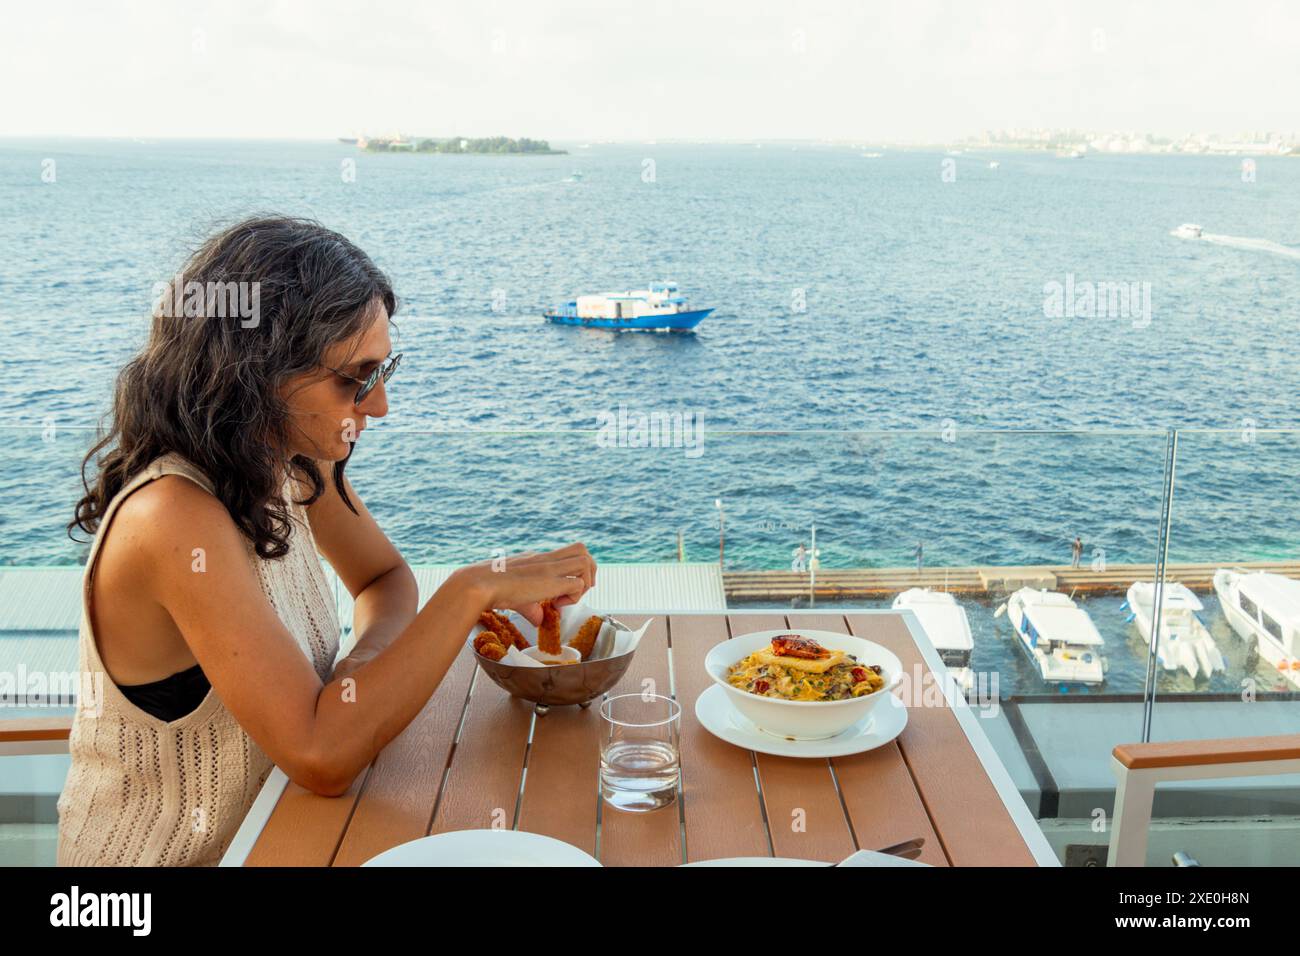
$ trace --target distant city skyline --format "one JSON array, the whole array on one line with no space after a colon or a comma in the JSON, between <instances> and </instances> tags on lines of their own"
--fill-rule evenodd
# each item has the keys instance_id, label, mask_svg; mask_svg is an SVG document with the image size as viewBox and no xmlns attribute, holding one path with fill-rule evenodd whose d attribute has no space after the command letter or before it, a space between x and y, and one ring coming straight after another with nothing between
<instances>
[{"instance_id":1,"label":"distant city skyline","mask_svg":"<svg viewBox=\"0 0 1300 956\"><path fill-rule=\"evenodd\" d=\"M0 77L10 92L0 120L0 136L89 136L324 139L347 135L506 136L568 141L724 140L818 140L949 143L998 129L1067 128L1140 132L1158 137L1300 128L1293 92L1300 87L1300 4L1263 4L1030 0L808 3L720 0L700 7L672 0L603 3L572 0L500 0L442 8L413 2L344 3L340 0L236 0L218 5L120 0L98 4L24 5L7 8L0 40Z\"/></svg>"}]
</instances>

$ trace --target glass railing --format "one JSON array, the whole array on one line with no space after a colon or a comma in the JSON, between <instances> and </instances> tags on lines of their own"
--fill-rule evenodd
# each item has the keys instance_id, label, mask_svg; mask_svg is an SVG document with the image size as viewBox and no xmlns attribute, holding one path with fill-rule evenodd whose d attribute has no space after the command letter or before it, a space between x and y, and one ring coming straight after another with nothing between
<instances>
[{"instance_id":1,"label":"glass railing","mask_svg":"<svg viewBox=\"0 0 1300 956\"><path fill-rule=\"evenodd\" d=\"M377 521L416 570L424 601L451 568L503 554L584 540L608 573L592 600L612 610L673 612L739 610L835 613L888 608L913 588L951 594L957 615L916 611L949 674L1063 862L1083 864L1103 861L1115 785L1110 753L1119 744L1156 740L1282 733L1300 712L1277 669L1232 634L1201 564L1232 568L1258 561L1285 561L1300 540L1298 494L1285 479L1300 447L1298 435L1258 431L1242 451L1240 436L1206 432L1178 435L1166 581L1187 583L1224 665L1206 676L1158 666L1148 687L1150 656L1130 587L1152 581L1162 553L1169 436L1165 431L979 431L946 424L924 431L693 431L682 418L639 428L634 418L608 429L506 432L405 430L379 421L368 428L348 465L349 477ZM87 549L63 533L80 490L79 464L92 436L86 430L5 428L4 511L0 521L0 583L4 588L0 669L75 666L80 572ZM67 756L0 757L0 827L35 827L26 852L52 855L52 809ZM1227 814L1248 828L1288 806L1280 785L1240 789L1213 782L1174 784L1185 796L1157 799L1154 830ZM351 599L331 575L346 627ZM1198 829L1182 828L1188 853ZM1153 837L1152 851L1167 856L1165 843ZM965 615L969 645L954 621Z\"/></svg>"},{"instance_id":2,"label":"glass railing","mask_svg":"<svg viewBox=\"0 0 1300 956\"><path fill-rule=\"evenodd\" d=\"M0 461L0 722L30 718L71 717L75 708L77 674L78 582L86 548L75 545L63 531L79 494L78 467L92 432L88 429L0 427L3 452ZM53 865L55 853L58 801L70 759L64 754L7 754L0 746L0 865Z\"/></svg>"},{"instance_id":3,"label":"glass railing","mask_svg":"<svg viewBox=\"0 0 1300 956\"><path fill-rule=\"evenodd\" d=\"M1158 674L1151 724L1152 741L1196 741L1300 734L1300 574L1300 491L1294 478L1300 461L1300 430L1268 429L1245 417L1232 428L1179 430L1169 551L1172 574L1152 670ZM1300 773L1274 773L1225 778L1212 776L1160 783L1156 789L1147 858L1152 863L1167 862L1173 853L1183 851L1203 865L1283 865L1300 860ZM1136 618L1131 629L1136 632L1143 622Z\"/></svg>"}]
</instances>

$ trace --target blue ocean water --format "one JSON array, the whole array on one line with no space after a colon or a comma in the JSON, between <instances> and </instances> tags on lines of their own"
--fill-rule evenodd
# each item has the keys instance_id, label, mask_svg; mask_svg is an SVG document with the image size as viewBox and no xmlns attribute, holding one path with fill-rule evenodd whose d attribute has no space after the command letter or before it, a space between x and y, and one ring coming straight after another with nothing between
<instances>
[{"instance_id":1,"label":"blue ocean water","mask_svg":"<svg viewBox=\"0 0 1300 956\"><path fill-rule=\"evenodd\" d=\"M338 143L0 140L0 433L0 565L77 564L85 551L63 534L79 489L77 469L116 372L144 337L153 289L211 229L256 211L312 216L352 237L391 275L402 301L393 341L405 358L389 389L390 415L363 434L348 471L368 506L411 563L477 561L500 549L547 547L582 538L601 561L674 561L680 532L688 560L716 560L723 528L728 567L781 568L815 522L824 566L907 566L922 541L927 565L1064 563L1077 533L1090 560L1154 561L1167 426L1181 427L1170 560L1225 561L1294 557L1300 541L1296 353L1300 271L1300 159L1259 158L1255 182L1243 182L1238 157L975 154L893 151L871 160L852 148L790 145L600 144L556 157L372 155ZM629 335L547 326L540 311L583 292L636 287L669 278L714 314L693 336ZM1150 282L1151 320L1046 316L1044 286L1068 282ZM699 448L607 447L596 432L600 414L687 413L704 426ZM1141 657L1114 598L1088 602L1110 643L1116 687L1140 686ZM1019 660L986 606L972 605L977 667L1013 674ZM1185 221L1225 240L1191 242L1168 234ZM1234 686L1248 663L1224 632Z\"/></svg>"},{"instance_id":2,"label":"blue ocean water","mask_svg":"<svg viewBox=\"0 0 1300 956\"><path fill-rule=\"evenodd\" d=\"M336 142L0 141L1 424L8 436L0 563L71 563L79 553L58 528L70 508L76 457L107 401L113 374L143 338L153 286L179 267L185 250L217 225L256 211L310 215L356 239L392 277L402 299L394 345L405 353L385 422L364 434L349 468L362 494L411 561L455 561L499 547L548 545L577 535L608 560L672 560L681 530L691 560L717 555L717 498L724 502L728 565L777 568L815 520L826 566L907 564L918 540L929 564L1060 562L1075 533L1113 562L1153 560L1166 426L1226 430L1183 434L1171 557L1199 561L1291 556L1300 538L1292 476L1298 438L1268 430L1296 425L1295 303L1299 301L1300 159L1261 158L1249 184L1236 157L975 154L892 151L875 160L847 147L659 144L598 145L553 158L368 154ZM656 278L676 279L696 303L718 308L694 336L630 335L547 326L541 309L582 292L641 286ZM698 458L679 448L603 448L594 439L598 414L623 406L639 412L690 412L705 425ZM1044 315L1044 284L1073 281L1150 283L1150 325L1127 318L1057 318ZM1187 220L1246 243L1191 242L1168 234Z\"/></svg>"}]
</instances>

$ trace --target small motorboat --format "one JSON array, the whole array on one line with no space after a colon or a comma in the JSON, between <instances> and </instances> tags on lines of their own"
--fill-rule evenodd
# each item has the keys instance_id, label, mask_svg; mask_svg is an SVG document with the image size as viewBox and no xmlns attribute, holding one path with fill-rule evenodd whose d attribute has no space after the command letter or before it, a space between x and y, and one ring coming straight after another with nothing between
<instances>
[{"instance_id":1,"label":"small motorboat","mask_svg":"<svg viewBox=\"0 0 1300 956\"><path fill-rule=\"evenodd\" d=\"M927 588L911 588L898 595L891 606L895 610L913 610L940 658L964 694L969 694L974 686L974 677L970 666L973 641L968 617L965 610L951 593L937 591Z\"/></svg>"},{"instance_id":2,"label":"small motorboat","mask_svg":"<svg viewBox=\"0 0 1300 956\"><path fill-rule=\"evenodd\" d=\"M1224 658L1208 629L1196 614L1204 608L1194 593L1183 584L1166 582L1163 586L1160 637L1156 645L1156 658L1165 671L1186 670L1193 679L1199 676L1209 677L1216 672L1227 670ZM1134 582L1128 590L1124 607L1129 609L1146 644L1151 645L1155 602L1153 582Z\"/></svg>"},{"instance_id":3,"label":"small motorboat","mask_svg":"<svg viewBox=\"0 0 1300 956\"><path fill-rule=\"evenodd\" d=\"M543 314L548 321L557 324L627 331L691 331L715 309L692 309L684 296L680 295L677 283L659 282L644 290L604 293L579 297Z\"/></svg>"},{"instance_id":4,"label":"small motorboat","mask_svg":"<svg viewBox=\"0 0 1300 956\"><path fill-rule=\"evenodd\" d=\"M1218 569L1213 576L1213 585L1224 614L1234 631L1246 641L1256 643L1261 657L1293 685L1300 687L1300 581L1273 573Z\"/></svg>"},{"instance_id":5,"label":"small motorboat","mask_svg":"<svg viewBox=\"0 0 1300 956\"><path fill-rule=\"evenodd\" d=\"M1171 235L1179 238L1188 239L1201 239L1203 230L1201 226L1196 224L1186 223L1171 231Z\"/></svg>"},{"instance_id":6,"label":"small motorboat","mask_svg":"<svg viewBox=\"0 0 1300 956\"><path fill-rule=\"evenodd\" d=\"M1006 603L997 609L995 617L1005 611L1015 630L1017 641L1046 682L1063 685L1071 684L1098 685L1103 682L1105 669L1101 652L1104 641L1087 612L1078 607L1070 597L1059 592L1025 587L1013 593Z\"/></svg>"}]
</instances>

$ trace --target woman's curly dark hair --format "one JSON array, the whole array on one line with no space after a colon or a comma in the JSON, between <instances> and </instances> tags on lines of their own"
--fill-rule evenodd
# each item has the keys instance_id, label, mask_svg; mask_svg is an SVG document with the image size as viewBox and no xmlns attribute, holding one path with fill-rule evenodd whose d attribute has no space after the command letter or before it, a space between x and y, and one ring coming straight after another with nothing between
<instances>
[{"instance_id":1,"label":"woman's curly dark hair","mask_svg":"<svg viewBox=\"0 0 1300 956\"><path fill-rule=\"evenodd\" d=\"M289 378L321 367L327 348L360 334L370 320L373 302L379 299L391 319L398 305L389 280L364 252L343 236L309 219L257 216L240 222L203 241L155 305L149 337L143 349L118 372L109 429L102 427L80 470L85 491L66 530L71 538L76 527L93 536L115 494L138 472L163 453L178 452L205 473L236 524L262 558L280 558L289 552L290 518L281 494L290 417L278 390ZM288 465L309 480L314 491L304 504L316 501L326 489L316 461L295 454ZM346 459L335 463L332 482L346 506L356 513L342 483ZM257 309L240 311L234 289L243 289ZM91 461L102 452L93 486L86 478ZM198 301L203 314L196 309L181 306Z\"/></svg>"}]
</instances>

